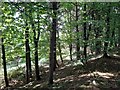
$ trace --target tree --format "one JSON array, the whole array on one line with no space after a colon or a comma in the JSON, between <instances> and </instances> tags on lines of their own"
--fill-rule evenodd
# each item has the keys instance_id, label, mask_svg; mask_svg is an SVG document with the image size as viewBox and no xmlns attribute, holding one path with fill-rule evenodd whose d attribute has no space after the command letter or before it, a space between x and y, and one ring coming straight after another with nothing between
<instances>
[{"instance_id":1,"label":"tree","mask_svg":"<svg viewBox=\"0 0 120 90\"><path fill-rule=\"evenodd\" d=\"M107 57L108 57L107 52L108 52L107 48L108 49L109 40L107 39L109 39L110 27L110 4L108 2L108 5L107 3L108 7L106 19L106 25L107 23L106 30L106 34L105 32L106 35L104 45L104 56Z\"/></svg>"},{"instance_id":2,"label":"tree","mask_svg":"<svg viewBox=\"0 0 120 90\"><path fill-rule=\"evenodd\" d=\"M29 81L29 79L31 75L29 74L31 73L30 68L30 52L29 39L29 33L28 29L29 31L28 24L26 23L25 37L25 41L26 55L26 74L27 84Z\"/></svg>"},{"instance_id":3,"label":"tree","mask_svg":"<svg viewBox=\"0 0 120 90\"><path fill-rule=\"evenodd\" d=\"M101 33L100 29L101 31L100 26L100 22L99 24L100 18L100 9L99 11L97 6L98 4L93 3L92 6L92 14L91 12L92 20L96 21L93 23L93 29L95 33L95 37L96 41L95 46L96 44L96 52L95 50L96 54L96 55L100 54L101 48L100 49L101 45L101 41L99 40L100 36L100 31Z\"/></svg>"},{"instance_id":4,"label":"tree","mask_svg":"<svg viewBox=\"0 0 120 90\"><path fill-rule=\"evenodd\" d=\"M52 29L50 33L50 59L49 57L50 61L49 64L50 62L49 67L49 84L53 84L53 73L56 67L56 33L57 27L56 29L57 25L57 2L52 2L53 15L52 20Z\"/></svg>"},{"instance_id":5,"label":"tree","mask_svg":"<svg viewBox=\"0 0 120 90\"><path fill-rule=\"evenodd\" d=\"M119 4L115 3L114 4L106 3L78 3L80 2L72 3L62 3L52 2L51 5L52 7L48 8L48 3L38 3L40 2L32 3L12 3L8 2L10 3L4 3L4 6L0 6L2 9L4 16L3 18L5 22L4 25L0 25L0 30L2 30L4 42L3 41L2 52L4 56L2 56L2 57L4 61L4 70L5 75L6 85L7 87L7 76L6 63L11 63L11 61L15 61L13 59L19 55L21 57L22 55L23 62L26 63L26 78L27 84L30 80L32 72L31 67L31 62L33 59L35 70L35 77L36 81L41 79L40 72L41 68L39 68L39 63L49 60L49 84L53 84L54 75L53 73L55 72L57 65L57 58L59 55L62 63L64 59L68 59L69 55L70 57L70 65L72 60L73 60L74 64L74 65L79 63L79 61L75 61L75 63L73 59L81 60L84 64L83 60L87 60L85 62L92 57L93 57L100 54L104 54L104 56L107 56L107 54L111 53L110 50L116 48L117 50L113 53L117 52L118 55L118 47L120 47L120 32L119 27L120 29L119 20L120 17L119 12ZM81 31L81 25L83 29ZM0 17L2 16L1 14ZM56 48L57 45L57 50ZM44 61L43 60L44 57Z\"/></svg>"},{"instance_id":6,"label":"tree","mask_svg":"<svg viewBox=\"0 0 120 90\"><path fill-rule=\"evenodd\" d=\"M83 9L84 7L84 15L83 13L84 21L83 25L84 35L83 37L84 41L84 57L86 60L87 56L87 29L86 24L87 26L86 20L87 22L86 17L87 17L86 14L86 5L85 3Z\"/></svg>"},{"instance_id":7,"label":"tree","mask_svg":"<svg viewBox=\"0 0 120 90\"><path fill-rule=\"evenodd\" d=\"M1 40L1 35L2 37L1 33L1 29L0 32L0 71L2 69L2 65L1 54L2 47Z\"/></svg>"},{"instance_id":8,"label":"tree","mask_svg":"<svg viewBox=\"0 0 120 90\"><path fill-rule=\"evenodd\" d=\"M78 13L79 9L78 8L78 3L76 1L76 27L77 39L76 46L77 56L77 60L81 59L80 58L80 46L79 41L80 43L79 38L79 34L78 21L79 16Z\"/></svg>"},{"instance_id":9,"label":"tree","mask_svg":"<svg viewBox=\"0 0 120 90\"><path fill-rule=\"evenodd\" d=\"M40 35L40 31L39 28L40 30L39 23L39 18L40 20L38 13L37 15L38 23L37 21L38 25L38 29L37 27L38 31L37 29L37 34L36 36L36 32L33 20L31 21L32 23L32 27L34 35L34 39L35 51L34 55L35 57L35 70L36 76L36 80L40 80L39 71L38 58L38 44ZM31 17L32 17L32 16L31 15Z\"/></svg>"},{"instance_id":10,"label":"tree","mask_svg":"<svg viewBox=\"0 0 120 90\"><path fill-rule=\"evenodd\" d=\"M70 38L71 40L70 41L72 41L72 29L71 29L72 26L71 26L72 24L71 23L72 21L71 18L73 17L71 16L71 11L69 10L69 18L68 21L70 23L70 32L69 33L70 33ZM71 61L74 60L72 59L72 47L73 45L72 45L72 42L70 42L70 44L69 44L69 53L70 53L70 59ZM77 47L76 47L76 50L77 50L77 60L81 58L79 57L80 55L78 55L80 51L79 51L79 49L77 48L79 44L79 42L77 42L77 45L76 45ZM77 35L77 38L79 38L79 35ZM76 26L76 31L77 31L77 26ZM77 18L76 18L76 21L77 21ZM77 6L76 6L77 7ZM77 9L77 8L76 9ZM79 31L78 31L79 32ZM78 39L79 40L79 39Z\"/></svg>"},{"instance_id":11,"label":"tree","mask_svg":"<svg viewBox=\"0 0 120 90\"><path fill-rule=\"evenodd\" d=\"M28 20L27 16L28 16L26 8L26 6L23 7L25 7L24 14L26 18L25 21L25 42L26 56L26 78L27 84L30 80L30 77L32 77L32 73L31 64L30 52L29 39L29 25L27 21ZM20 8L20 10L21 10L21 9Z\"/></svg>"},{"instance_id":12,"label":"tree","mask_svg":"<svg viewBox=\"0 0 120 90\"><path fill-rule=\"evenodd\" d=\"M58 47L60 58L63 64L63 60L61 47L60 38L59 31L57 31L58 38L57 42L58 40L58 46L57 44Z\"/></svg>"},{"instance_id":13,"label":"tree","mask_svg":"<svg viewBox=\"0 0 120 90\"><path fill-rule=\"evenodd\" d=\"M5 49L3 36L1 40L2 44L2 56L3 62L4 74L4 78L6 86L7 88L9 85L8 78L7 77L7 73L6 62Z\"/></svg>"}]
</instances>

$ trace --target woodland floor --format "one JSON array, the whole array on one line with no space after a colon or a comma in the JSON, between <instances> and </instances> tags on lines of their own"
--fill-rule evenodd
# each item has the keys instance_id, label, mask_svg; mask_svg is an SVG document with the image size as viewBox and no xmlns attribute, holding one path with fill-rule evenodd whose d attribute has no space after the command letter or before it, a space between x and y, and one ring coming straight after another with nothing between
<instances>
[{"instance_id":1,"label":"woodland floor","mask_svg":"<svg viewBox=\"0 0 120 90\"><path fill-rule=\"evenodd\" d=\"M41 80L39 81L32 81L32 79L30 83L26 84L25 83L21 81L16 78L15 79L11 79L10 83L10 87L7 89L6 87L5 90L120 90L120 58L114 57L103 57L101 58L95 59L88 62L87 65L83 66L79 64L77 65L73 65L71 61L67 63L65 61L65 64L60 66L61 67L57 68L55 73L54 74L54 83L52 86L48 85L48 76L49 72L48 71L48 67L40 67L41 71Z\"/></svg>"}]
</instances>

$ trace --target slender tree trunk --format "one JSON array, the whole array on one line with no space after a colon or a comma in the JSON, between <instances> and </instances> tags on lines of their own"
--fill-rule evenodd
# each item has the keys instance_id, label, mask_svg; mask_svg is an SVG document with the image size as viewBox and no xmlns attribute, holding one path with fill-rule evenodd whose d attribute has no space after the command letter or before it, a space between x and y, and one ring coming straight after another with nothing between
<instances>
[{"instance_id":1,"label":"slender tree trunk","mask_svg":"<svg viewBox=\"0 0 120 90\"><path fill-rule=\"evenodd\" d=\"M106 33L106 41L104 43L104 56L107 57L108 57L107 52L108 46L108 42L110 30L110 6L108 6L107 19L106 20L107 26L106 30L107 28Z\"/></svg>"},{"instance_id":2,"label":"slender tree trunk","mask_svg":"<svg viewBox=\"0 0 120 90\"><path fill-rule=\"evenodd\" d=\"M80 61L80 50L79 37L80 37L79 34L78 21L79 16L78 13L79 9L78 8L78 3L76 1L76 27L77 39L76 46L77 56L76 56L78 61L79 59Z\"/></svg>"},{"instance_id":3,"label":"slender tree trunk","mask_svg":"<svg viewBox=\"0 0 120 90\"><path fill-rule=\"evenodd\" d=\"M26 23L26 27L27 27L25 31L25 41L26 55L26 78L27 84L29 82L31 75L32 77L32 73L31 70L32 72L31 65L30 52L29 39L29 30L28 32L29 29Z\"/></svg>"},{"instance_id":4,"label":"slender tree trunk","mask_svg":"<svg viewBox=\"0 0 120 90\"><path fill-rule=\"evenodd\" d=\"M53 73L55 69L56 63L56 34L57 20L57 14L56 16L57 12L56 14L57 8L57 2L52 2L53 14L54 16L52 20L52 29L50 35L50 56L49 60L50 58L49 71L49 84L53 84Z\"/></svg>"},{"instance_id":5,"label":"slender tree trunk","mask_svg":"<svg viewBox=\"0 0 120 90\"><path fill-rule=\"evenodd\" d=\"M100 54L101 48L100 49L101 45L101 41L96 41L96 55ZM97 40L100 36L100 30L99 25L96 29L95 27L95 33L96 33L95 37ZM99 20L100 20L100 15L97 15L96 19Z\"/></svg>"},{"instance_id":6,"label":"slender tree trunk","mask_svg":"<svg viewBox=\"0 0 120 90\"><path fill-rule=\"evenodd\" d=\"M1 55L2 51L1 53L2 49L2 45L1 38L0 39L0 70L2 70L2 60L1 56L2 57ZM1 35L2 31L0 29L0 37L3 36Z\"/></svg>"},{"instance_id":7,"label":"slender tree trunk","mask_svg":"<svg viewBox=\"0 0 120 90\"><path fill-rule=\"evenodd\" d=\"M119 35L118 40L118 49L119 47L118 53L120 56L120 24L118 30Z\"/></svg>"},{"instance_id":8,"label":"slender tree trunk","mask_svg":"<svg viewBox=\"0 0 120 90\"><path fill-rule=\"evenodd\" d=\"M72 32L71 25L72 19L70 18L72 18L71 14L71 10L69 11L70 13L69 14L69 18L68 18L70 25L70 30L69 35L70 33L70 39L72 39ZM70 58L71 62L73 60L72 57L72 41L69 45L69 50ZM76 46L77 46L77 45L76 44ZM77 49L76 50L77 52Z\"/></svg>"},{"instance_id":9,"label":"slender tree trunk","mask_svg":"<svg viewBox=\"0 0 120 90\"><path fill-rule=\"evenodd\" d=\"M35 75L36 75L36 80L40 80L40 76L39 76L40 74L39 74L39 64L38 64L38 41L39 39L36 38L36 32L33 27L33 32L34 32L34 45L35 45L35 53L34 53L34 56L35 56ZM34 26L33 26L34 27ZM40 32L39 32L40 33Z\"/></svg>"},{"instance_id":10,"label":"slender tree trunk","mask_svg":"<svg viewBox=\"0 0 120 90\"><path fill-rule=\"evenodd\" d=\"M39 62L38 57L38 44L40 35L40 31L39 28L40 30L39 25L39 14L37 14L38 21L38 25L37 30L38 28L37 38L36 36L35 25L34 27L33 18L31 22L32 22L32 27L34 35L34 39L35 51L35 55L34 53L35 59L35 70L36 80L40 80L39 66L38 60Z\"/></svg>"},{"instance_id":11,"label":"slender tree trunk","mask_svg":"<svg viewBox=\"0 0 120 90\"><path fill-rule=\"evenodd\" d=\"M94 20L100 20L100 15L98 15L98 11L96 11L95 6L94 8L95 4L93 1L93 7L92 5L93 9L92 7L92 13L91 14L92 20L96 21ZM99 38L100 34L100 26L96 27L98 26L94 24L96 23L93 23L93 29L95 33L95 39L97 40ZM96 55L100 54L101 48L100 49L101 43L100 41L96 41Z\"/></svg>"},{"instance_id":12,"label":"slender tree trunk","mask_svg":"<svg viewBox=\"0 0 120 90\"><path fill-rule=\"evenodd\" d=\"M28 52L28 46L27 33L27 29L25 32L25 36L26 42L25 40L26 53L26 81L28 84L29 80L29 76L30 78L29 74L29 70L28 61L29 57Z\"/></svg>"},{"instance_id":13,"label":"slender tree trunk","mask_svg":"<svg viewBox=\"0 0 120 90\"><path fill-rule=\"evenodd\" d=\"M32 77L32 69L31 62L30 51L30 47L28 43L28 45L29 57L28 61L29 59L28 63L29 67L28 65L29 69L29 74L31 79Z\"/></svg>"},{"instance_id":14,"label":"slender tree trunk","mask_svg":"<svg viewBox=\"0 0 120 90\"><path fill-rule=\"evenodd\" d=\"M91 22L88 27L88 30L86 39L88 42L89 38L92 25ZM91 52L92 54L92 49Z\"/></svg>"},{"instance_id":15,"label":"slender tree trunk","mask_svg":"<svg viewBox=\"0 0 120 90\"><path fill-rule=\"evenodd\" d=\"M117 47L115 40L115 29L116 28L112 29L112 36L111 34L112 40L110 42L110 46L113 46L115 43L115 47ZM115 20L113 21L114 23L115 26Z\"/></svg>"},{"instance_id":16,"label":"slender tree trunk","mask_svg":"<svg viewBox=\"0 0 120 90\"><path fill-rule=\"evenodd\" d=\"M54 44L53 48L54 46L54 53L53 51L54 55L54 65L53 69L55 72L56 66L57 65L58 65L56 58L56 38L57 24L57 3L54 3L53 1L53 16L54 14L52 26L53 32Z\"/></svg>"},{"instance_id":17,"label":"slender tree trunk","mask_svg":"<svg viewBox=\"0 0 120 90\"><path fill-rule=\"evenodd\" d=\"M84 18L85 21L83 25L84 31L84 57L86 60L87 56L87 44L86 39L87 41L87 35L86 37L87 33L86 28L87 30L86 25L86 3L84 6L84 12L85 10L84 16L85 20Z\"/></svg>"},{"instance_id":18,"label":"slender tree trunk","mask_svg":"<svg viewBox=\"0 0 120 90\"><path fill-rule=\"evenodd\" d=\"M92 27L92 23L89 23L88 26L88 31L85 33L87 33L86 38L87 42L89 40L90 32ZM89 17L93 17L94 13L93 14L93 8L89 8L91 9L89 10L91 13L90 12ZM92 50L91 51L92 53ZM92 11L92 12L91 12L91 11Z\"/></svg>"},{"instance_id":19,"label":"slender tree trunk","mask_svg":"<svg viewBox=\"0 0 120 90\"><path fill-rule=\"evenodd\" d=\"M35 70L36 76L36 80L40 80L39 71L38 58L38 41L35 40L34 42L35 46Z\"/></svg>"},{"instance_id":20,"label":"slender tree trunk","mask_svg":"<svg viewBox=\"0 0 120 90\"><path fill-rule=\"evenodd\" d=\"M3 61L4 73L4 78L6 86L7 88L9 85L9 84L7 76L7 72L6 63L5 50L4 41L3 36L1 41L2 43L2 57Z\"/></svg>"},{"instance_id":21,"label":"slender tree trunk","mask_svg":"<svg viewBox=\"0 0 120 90\"><path fill-rule=\"evenodd\" d=\"M115 37L115 35L116 27L115 29L116 24L116 20L115 19L113 20L114 26L112 30L112 36L111 34L112 39L110 43L111 46L115 45L113 46L118 47ZM118 33L119 33L119 32L118 31Z\"/></svg>"},{"instance_id":22,"label":"slender tree trunk","mask_svg":"<svg viewBox=\"0 0 120 90\"><path fill-rule=\"evenodd\" d=\"M72 44L69 45L70 55L70 59L72 62Z\"/></svg>"},{"instance_id":23,"label":"slender tree trunk","mask_svg":"<svg viewBox=\"0 0 120 90\"><path fill-rule=\"evenodd\" d=\"M28 83L30 80L31 77L32 77L32 67L31 67L31 58L30 58L30 46L29 46L29 26L28 25L27 19L25 20L25 24L26 24L26 30L25 30L25 49L26 49L26 83ZM24 13L25 15L28 15L26 14L27 11L26 11L26 9L24 10ZM27 16L25 17L28 18ZM25 7L26 8L26 7Z\"/></svg>"},{"instance_id":24,"label":"slender tree trunk","mask_svg":"<svg viewBox=\"0 0 120 90\"><path fill-rule=\"evenodd\" d=\"M59 33L59 31L57 31L59 41L58 42L58 48L60 56L60 58L63 64L63 62L62 53L60 40Z\"/></svg>"},{"instance_id":25,"label":"slender tree trunk","mask_svg":"<svg viewBox=\"0 0 120 90\"><path fill-rule=\"evenodd\" d=\"M57 64L59 67L56 57L56 31L55 29L54 38L54 45L55 43L54 48L53 52L54 50L53 54L54 52L54 64L53 71L54 69L54 72L57 67ZM53 22L56 23L56 22L57 21Z\"/></svg>"}]
</instances>

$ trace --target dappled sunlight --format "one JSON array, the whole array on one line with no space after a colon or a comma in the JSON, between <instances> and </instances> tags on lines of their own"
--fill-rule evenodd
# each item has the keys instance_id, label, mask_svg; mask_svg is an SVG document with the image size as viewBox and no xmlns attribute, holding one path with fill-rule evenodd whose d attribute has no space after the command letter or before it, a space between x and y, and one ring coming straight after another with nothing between
<instances>
[{"instance_id":1,"label":"dappled sunlight","mask_svg":"<svg viewBox=\"0 0 120 90\"><path fill-rule=\"evenodd\" d=\"M35 82L29 82L29 83L19 87L20 88L29 88L33 86L36 87L35 86L34 86ZM37 85L36 88L38 86L37 82L36 85Z\"/></svg>"},{"instance_id":2,"label":"dappled sunlight","mask_svg":"<svg viewBox=\"0 0 120 90\"><path fill-rule=\"evenodd\" d=\"M38 84L33 87L34 88L36 88L41 86L41 84Z\"/></svg>"},{"instance_id":3,"label":"dappled sunlight","mask_svg":"<svg viewBox=\"0 0 120 90\"><path fill-rule=\"evenodd\" d=\"M113 56L118 57L120 58L120 56L116 54L113 54Z\"/></svg>"},{"instance_id":4,"label":"dappled sunlight","mask_svg":"<svg viewBox=\"0 0 120 90\"><path fill-rule=\"evenodd\" d=\"M94 86L90 86L82 85L79 87L84 88L84 90L87 90L85 89L89 90L100 90L100 89Z\"/></svg>"},{"instance_id":5,"label":"dappled sunlight","mask_svg":"<svg viewBox=\"0 0 120 90\"><path fill-rule=\"evenodd\" d=\"M118 72L105 71L97 70L99 68L103 67L103 69L106 68L110 68L112 64L109 65L109 67L100 66L98 67L95 63L100 64L101 60L104 60L102 65L108 65L109 63L104 61L109 61L104 58L99 58L101 59L96 59L92 61L89 62L90 66L86 68L82 68L85 67L79 64L75 65L71 63L76 63L74 62L67 64L69 65L64 64L57 68L55 72L54 73L54 86L52 86L58 88L58 87L62 88L66 87L73 88L84 88L90 90L99 90L98 86L99 87L118 87L117 82L119 82L119 78L120 78ZM27 84L24 84L19 87L20 89L25 88L25 89L27 88L31 89L31 88L35 89L44 87L48 87L48 83L47 78L49 74L49 68L45 66L46 67L42 66L40 67L41 69L41 76L42 80L38 81L34 81ZM90 70L88 69L90 69L92 68L97 69L92 71ZM20 83L16 81L15 80L14 84ZM116 81L116 77L117 79L118 81ZM112 60L111 61L112 63Z\"/></svg>"},{"instance_id":6,"label":"dappled sunlight","mask_svg":"<svg viewBox=\"0 0 120 90\"><path fill-rule=\"evenodd\" d=\"M66 68L66 66L62 67L59 69L62 70Z\"/></svg>"},{"instance_id":7,"label":"dappled sunlight","mask_svg":"<svg viewBox=\"0 0 120 90\"><path fill-rule=\"evenodd\" d=\"M24 82L20 81L13 79L15 80L11 80L10 83L10 85L16 85L18 83L22 83Z\"/></svg>"},{"instance_id":8,"label":"dappled sunlight","mask_svg":"<svg viewBox=\"0 0 120 90\"><path fill-rule=\"evenodd\" d=\"M119 31L120 16L119 18L120 10L119 3L115 3L107 2L109 3L99 2L100 3L94 2L89 3L83 2L76 2L76 0L72 0L75 2L56 2L58 1L52 2L52 0L44 0L47 2L36 2L39 1L44 1L42 0L0 0L9 2L1 3L0 7L2 12L0 16L2 22L0 22L0 84L0 90L62 90L104 90L100 88L120 88L120 29ZM25 1L26 3L22 3ZM36 1L32 3L32 1Z\"/></svg>"},{"instance_id":9,"label":"dappled sunlight","mask_svg":"<svg viewBox=\"0 0 120 90\"><path fill-rule=\"evenodd\" d=\"M74 76L72 74L71 76L67 76L64 78L60 78L54 81L56 83L61 81L65 81L65 82L69 81L73 81L74 80Z\"/></svg>"},{"instance_id":10,"label":"dappled sunlight","mask_svg":"<svg viewBox=\"0 0 120 90\"><path fill-rule=\"evenodd\" d=\"M91 60L95 60L100 58L104 55L100 55L93 57L88 60L88 61Z\"/></svg>"},{"instance_id":11,"label":"dappled sunlight","mask_svg":"<svg viewBox=\"0 0 120 90\"><path fill-rule=\"evenodd\" d=\"M110 73L107 73L95 71L95 72L90 73L81 75L79 76L80 78L84 77L97 76L104 78L108 78L106 79L114 77L114 74Z\"/></svg>"},{"instance_id":12,"label":"dappled sunlight","mask_svg":"<svg viewBox=\"0 0 120 90\"><path fill-rule=\"evenodd\" d=\"M110 73L97 72L94 72L94 74L96 74L104 78L110 78L114 77L114 74Z\"/></svg>"},{"instance_id":13,"label":"dappled sunlight","mask_svg":"<svg viewBox=\"0 0 120 90\"><path fill-rule=\"evenodd\" d=\"M63 81L67 78L63 78L59 79L53 81L56 83L62 81Z\"/></svg>"},{"instance_id":14,"label":"dappled sunlight","mask_svg":"<svg viewBox=\"0 0 120 90\"><path fill-rule=\"evenodd\" d=\"M97 59L95 58L89 62L87 68L83 66L81 68L81 65L77 64L79 65L74 65L74 64L69 66L65 66L61 67L57 70L55 80L54 79L55 84L60 84L60 86L62 82L62 84L66 84L64 85L66 86L83 87L84 85L87 89L87 87L90 88L89 86L93 87L94 85L95 87L95 88L90 90L100 90L96 87L111 87L116 88L117 86L118 88L117 83L115 80L116 78L118 79L119 77L118 72L114 71L111 71L115 68L117 68L117 65L115 63L119 64L117 63L120 63L116 61L118 60L109 59L105 58L99 58L103 56L101 55L97 57ZM103 71L106 70L105 69L110 71ZM113 68L112 65L115 65ZM90 69L93 68L93 70Z\"/></svg>"},{"instance_id":15,"label":"dappled sunlight","mask_svg":"<svg viewBox=\"0 0 120 90\"><path fill-rule=\"evenodd\" d=\"M111 55L115 58L120 59L120 55L115 54Z\"/></svg>"}]
</instances>

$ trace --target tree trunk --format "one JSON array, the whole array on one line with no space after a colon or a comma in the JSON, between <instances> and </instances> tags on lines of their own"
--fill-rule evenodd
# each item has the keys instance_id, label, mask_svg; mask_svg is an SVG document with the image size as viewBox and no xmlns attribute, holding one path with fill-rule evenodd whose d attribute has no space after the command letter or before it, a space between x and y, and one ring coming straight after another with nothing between
<instances>
[{"instance_id":1,"label":"tree trunk","mask_svg":"<svg viewBox=\"0 0 120 90\"><path fill-rule=\"evenodd\" d=\"M112 30L112 34L111 32L112 36L111 34L112 40L110 42L110 46L111 46L115 45L113 46L118 47L117 42L115 38L115 34L116 28L115 29L116 24L116 20L115 19L113 20L114 26ZM118 31L118 33L119 33L119 32Z\"/></svg>"},{"instance_id":2,"label":"tree trunk","mask_svg":"<svg viewBox=\"0 0 120 90\"><path fill-rule=\"evenodd\" d=\"M59 39L58 44L58 48L60 56L61 62L63 63L62 53L60 40L59 33L59 31L57 31L58 37L58 41Z\"/></svg>"},{"instance_id":3,"label":"tree trunk","mask_svg":"<svg viewBox=\"0 0 120 90\"><path fill-rule=\"evenodd\" d=\"M32 74L31 70L32 72L31 65L30 52L29 39L29 30L28 32L29 28L27 26L27 23L26 25L27 29L26 27L25 34L25 40L27 41L25 41L26 55L26 79L27 83L28 83L31 76L32 76Z\"/></svg>"},{"instance_id":4,"label":"tree trunk","mask_svg":"<svg viewBox=\"0 0 120 90\"><path fill-rule=\"evenodd\" d=\"M84 19L85 21L83 25L84 31L84 38L83 36L84 40L84 57L86 60L87 56L87 44L86 39L87 41L87 35L86 37L87 33L86 28L87 30L86 25L86 3L84 6L84 11L85 11L84 15Z\"/></svg>"},{"instance_id":5,"label":"tree trunk","mask_svg":"<svg viewBox=\"0 0 120 90\"><path fill-rule=\"evenodd\" d=\"M70 59L72 62L72 44L69 45L70 55Z\"/></svg>"},{"instance_id":6,"label":"tree trunk","mask_svg":"<svg viewBox=\"0 0 120 90\"><path fill-rule=\"evenodd\" d=\"M52 2L53 13L54 17L52 19L52 29L50 35L50 56L49 60L50 58L49 71L49 84L53 84L53 73L55 69L56 65L56 34L57 20L57 14L56 16L57 12L56 14L57 8L57 2Z\"/></svg>"},{"instance_id":7,"label":"tree trunk","mask_svg":"<svg viewBox=\"0 0 120 90\"><path fill-rule=\"evenodd\" d=\"M119 25L118 31L119 35L118 40L118 45L119 51L118 49L119 56L120 54L120 27Z\"/></svg>"},{"instance_id":8,"label":"tree trunk","mask_svg":"<svg viewBox=\"0 0 120 90\"><path fill-rule=\"evenodd\" d=\"M76 29L77 39L76 46L77 56L76 56L78 61L79 59L80 61L80 46L79 41L80 43L79 38L79 34L78 21L79 16L78 13L79 9L78 8L78 3L76 1Z\"/></svg>"},{"instance_id":9,"label":"tree trunk","mask_svg":"<svg viewBox=\"0 0 120 90\"><path fill-rule=\"evenodd\" d=\"M72 39L72 32L71 25L72 27L71 23L72 21L71 17L72 19L71 10L69 10L70 14L69 12L69 16L68 20L70 24L70 29L69 33L70 35L70 39ZM70 60L72 61L73 60L72 57L72 40L70 44L69 43L69 48ZM76 51L78 50L77 48ZM77 9L77 8L76 7L76 9ZM77 44L76 45L77 47ZM77 55L76 56L77 58ZM78 56L78 58L79 58L79 57Z\"/></svg>"},{"instance_id":10,"label":"tree trunk","mask_svg":"<svg viewBox=\"0 0 120 90\"><path fill-rule=\"evenodd\" d=\"M2 70L2 62L1 57L2 57L1 55L2 51L1 53L2 47L2 43L1 45L2 41L1 43L1 37L0 40L0 70ZM0 29L0 37L2 36L1 33L2 31Z\"/></svg>"},{"instance_id":11,"label":"tree trunk","mask_svg":"<svg viewBox=\"0 0 120 90\"><path fill-rule=\"evenodd\" d=\"M29 54L28 52L29 56L28 63L29 67L28 65L29 69L29 74L31 79L32 77L32 69L31 62L30 51L30 47L28 43L28 48Z\"/></svg>"},{"instance_id":12,"label":"tree trunk","mask_svg":"<svg viewBox=\"0 0 120 90\"><path fill-rule=\"evenodd\" d=\"M55 72L56 66L57 65L58 65L56 58L56 37L57 23L57 3L54 3L53 1L53 16L54 14L52 26L53 32L53 39L54 37L53 41L54 45L53 44L54 49L53 52L54 50L53 54L54 53L53 57L54 55L54 65L53 69Z\"/></svg>"},{"instance_id":13,"label":"tree trunk","mask_svg":"<svg viewBox=\"0 0 120 90\"><path fill-rule=\"evenodd\" d=\"M36 29L35 25L33 24L35 23L32 15L31 16L30 18L31 20L32 25L31 23L34 35L33 37L34 41L35 53L34 54L35 58L34 56L35 62L35 76L36 80L40 80L39 66L38 60L39 62L38 57L38 47L40 34L40 29L39 22L40 24L39 18L40 20L39 15L40 14L37 14L37 18L38 20L37 25L38 23L37 31L35 29ZM37 33L37 34L36 36L36 31ZM31 11L31 13L32 13L32 12Z\"/></svg>"},{"instance_id":14,"label":"tree trunk","mask_svg":"<svg viewBox=\"0 0 120 90\"><path fill-rule=\"evenodd\" d=\"M34 42L35 46L35 55L34 53L35 57L35 70L36 76L36 80L40 80L39 71L38 58L38 41L35 40Z\"/></svg>"},{"instance_id":15,"label":"tree trunk","mask_svg":"<svg viewBox=\"0 0 120 90\"><path fill-rule=\"evenodd\" d=\"M101 48L100 49L101 45L101 41L96 41L96 55L100 54ZM100 36L100 28L98 27L96 28L95 29L95 35L96 33L95 37L97 40ZM99 20L100 20L100 15L97 15L96 19Z\"/></svg>"},{"instance_id":16,"label":"tree trunk","mask_svg":"<svg viewBox=\"0 0 120 90\"><path fill-rule=\"evenodd\" d=\"M112 36L111 34L112 40L110 42L110 46L116 45L114 46L117 47L117 44L115 40L115 29L116 28L112 29L112 34L111 32ZM115 26L115 22L114 20L114 24Z\"/></svg>"},{"instance_id":17,"label":"tree trunk","mask_svg":"<svg viewBox=\"0 0 120 90\"><path fill-rule=\"evenodd\" d=\"M9 84L7 76L7 72L6 63L5 50L4 41L2 36L1 44L2 42L2 57L3 61L4 73L4 78L6 86L7 88L9 85Z\"/></svg>"},{"instance_id":18,"label":"tree trunk","mask_svg":"<svg viewBox=\"0 0 120 90\"><path fill-rule=\"evenodd\" d=\"M108 50L108 42L110 30L110 6L108 6L107 19L106 20L107 26L106 30L107 28L106 32L106 36L104 44L104 56L107 57L108 57L107 50L108 52L107 48ZM109 3L108 2L108 4L109 4Z\"/></svg>"}]
</instances>

